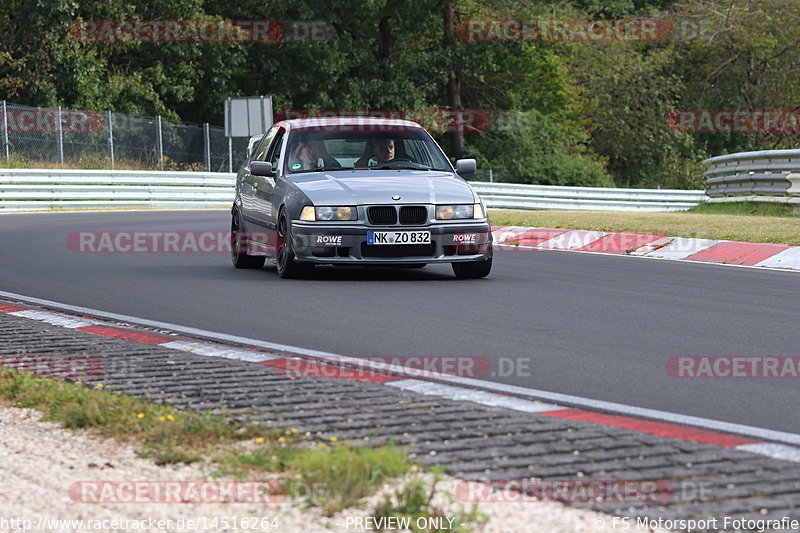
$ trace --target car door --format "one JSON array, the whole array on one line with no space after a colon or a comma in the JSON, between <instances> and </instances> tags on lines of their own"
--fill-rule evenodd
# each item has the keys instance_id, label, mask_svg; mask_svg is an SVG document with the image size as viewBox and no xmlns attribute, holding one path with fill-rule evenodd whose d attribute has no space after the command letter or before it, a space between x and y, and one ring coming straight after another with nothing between
<instances>
[{"instance_id":1,"label":"car door","mask_svg":"<svg viewBox=\"0 0 800 533\"><path fill-rule=\"evenodd\" d=\"M286 132L284 128L279 128L271 140L270 145L267 151L265 160L272 163L273 171L272 175L268 176L254 176L254 190L255 220L259 227L270 231L276 229L272 204L275 182L281 171L284 141L286 136Z\"/></svg>"},{"instance_id":2,"label":"car door","mask_svg":"<svg viewBox=\"0 0 800 533\"><path fill-rule=\"evenodd\" d=\"M273 128L265 135L255 148L250 158L240 170L237 179L239 180L238 187L239 193L241 200L241 210L242 218L251 226L258 223L256 198L254 193L257 189L257 176L253 176L250 169L250 162L255 161L265 161L268 149L277 132L277 128Z\"/></svg>"}]
</instances>

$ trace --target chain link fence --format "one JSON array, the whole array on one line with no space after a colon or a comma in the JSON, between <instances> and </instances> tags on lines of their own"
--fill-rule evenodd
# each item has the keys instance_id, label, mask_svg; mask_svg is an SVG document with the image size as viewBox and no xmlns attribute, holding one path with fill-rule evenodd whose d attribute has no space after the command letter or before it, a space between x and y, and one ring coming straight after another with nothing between
<instances>
[{"instance_id":1,"label":"chain link fence","mask_svg":"<svg viewBox=\"0 0 800 533\"><path fill-rule=\"evenodd\" d=\"M159 117L134 116L110 111L103 112L57 108L42 108L17 105L1 101L0 106L0 166L85 168L90 169L137 169L227 172L238 168L245 156L248 138L226 138L221 127L163 120Z\"/></svg>"}]
</instances>

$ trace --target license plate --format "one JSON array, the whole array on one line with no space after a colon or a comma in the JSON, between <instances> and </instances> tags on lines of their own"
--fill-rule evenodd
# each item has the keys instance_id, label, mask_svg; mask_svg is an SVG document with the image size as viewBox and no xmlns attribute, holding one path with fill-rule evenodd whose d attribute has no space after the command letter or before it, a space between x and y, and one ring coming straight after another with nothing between
<instances>
[{"instance_id":1,"label":"license plate","mask_svg":"<svg viewBox=\"0 0 800 533\"><path fill-rule=\"evenodd\" d=\"M429 231L369 231L367 235L367 245L397 245L430 244L431 240L431 235Z\"/></svg>"}]
</instances>

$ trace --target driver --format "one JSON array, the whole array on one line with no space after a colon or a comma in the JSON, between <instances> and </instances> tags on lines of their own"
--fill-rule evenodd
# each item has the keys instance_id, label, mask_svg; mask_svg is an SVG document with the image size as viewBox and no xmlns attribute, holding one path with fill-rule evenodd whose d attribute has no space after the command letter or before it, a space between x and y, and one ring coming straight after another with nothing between
<instances>
[{"instance_id":1,"label":"driver","mask_svg":"<svg viewBox=\"0 0 800 533\"><path fill-rule=\"evenodd\" d=\"M374 158L378 164L382 164L392 160L395 158L395 147L393 139L377 139L371 142L372 153Z\"/></svg>"},{"instance_id":2,"label":"driver","mask_svg":"<svg viewBox=\"0 0 800 533\"><path fill-rule=\"evenodd\" d=\"M395 158L395 144L393 139L384 138L378 139L370 139L369 142L371 157L365 155L356 162L355 167L363 167L379 165L390 161Z\"/></svg>"}]
</instances>

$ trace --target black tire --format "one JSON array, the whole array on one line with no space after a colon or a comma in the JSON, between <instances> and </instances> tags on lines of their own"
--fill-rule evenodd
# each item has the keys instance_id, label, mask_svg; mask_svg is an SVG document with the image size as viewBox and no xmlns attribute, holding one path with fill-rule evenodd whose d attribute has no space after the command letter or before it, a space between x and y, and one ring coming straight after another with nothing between
<instances>
[{"instance_id":1,"label":"black tire","mask_svg":"<svg viewBox=\"0 0 800 533\"><path fill-rule=\"evenodd\" d=\"M251 256L246 253L247 247L246 236L242 234L238 210L234 210L232 214L231 223L231 257L233 265L237 268L242 269L248 269L263 268L266 258L261 256Z\"/></svg>"},{"instance_id":2,"label":"black tire","mask_svg":"<svg viewBox=\"0 0 800 533\"><path fill-rule=\"evenodd\" d=\"M276 255L276 264L278 275L282 278L294 279L307 277L313 273L314 267L314 263L303 263L296 260L291 241L291 224L285 212L285 210L281 209L278 221L278 247Z\"/></svg>"},{"instance_id":3,"label":"black tire","mask_svg":"<svg viewBox=\"0 0 800 533\"><path fill-rule=\"evenodd\" d=\"M492 266L492 258L484 261L452 263L453 272L458 279L473 279L486 277L490 273Z\"/></svg>"}]
</instances>

